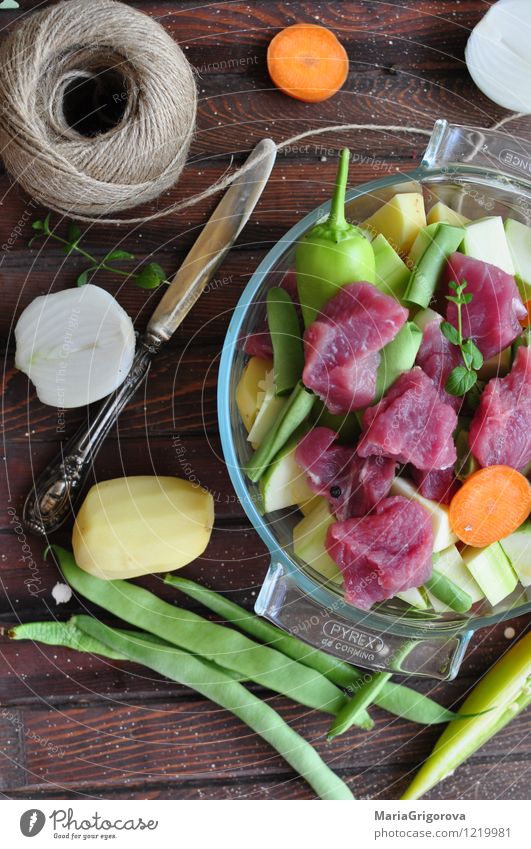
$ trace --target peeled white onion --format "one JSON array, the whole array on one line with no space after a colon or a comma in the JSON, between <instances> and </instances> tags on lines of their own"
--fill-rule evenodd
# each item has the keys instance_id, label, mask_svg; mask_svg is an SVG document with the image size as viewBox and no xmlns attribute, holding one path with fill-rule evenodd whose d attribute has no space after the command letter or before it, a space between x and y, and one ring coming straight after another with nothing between
<instances>
[{"instance_id":1,"label":"peeled white onion","mask_svg":"<svg viewBox=\"0 0 531 849\"><path fill-rule=\"evenodd\" d=\"M497 104L509 110L527 114L531 113L531 0L499 0L489 10L473 30L466 46L465 57L468 69L475 83L484 94Z\"/></svg>"},{"instance_id":2,"label":"peeled white onion","mask_svg":"<svg viewBox=\"0 0 531 849\"><path fill-rule=\"evenodd\" d=\"M45 404L64 409L79 407L103 398L122 384L131 367L135 350L135 335L132 321L112 295L99 287L89 284L82 287L70 289L36 298L22 313L15 328L16 350L15 366L26 374L35 386L39 400Z\"/></svg>"}]
</instances>

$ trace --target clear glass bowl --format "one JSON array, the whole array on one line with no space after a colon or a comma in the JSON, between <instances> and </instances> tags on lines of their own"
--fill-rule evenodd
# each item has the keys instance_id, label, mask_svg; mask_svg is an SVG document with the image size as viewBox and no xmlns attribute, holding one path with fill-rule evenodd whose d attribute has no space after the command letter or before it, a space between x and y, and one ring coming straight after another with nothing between
<instances>
[{"instance_id":1,"label":"clear glass bowl","mask_svg":"<svg viewBox=\"0 0 531 849\"><path fill-rule=\"evenodd\" d=\"M258 266L236 307L226 337L221 360L218 393L218 412L224 456L237 494L253 526L271 551L271 564L255 606L256 612L316 647L357 666L444 679L455 677L469 640L476 629L531 611L531 593L520 587L494 609L486 601L465 615L417 611L394 598L364 613L345 601L340 587L335 587L293 553L292 530L301 515L294 509L263 515L258 487L245 477L242 468L252 452L235 403L236 388L247 359L241 348L241 339L263 326L265 318L265 294L270 287L278 284L285 272L294 266L295 243L328 211L328 203L306 216L281 239ZM454 125L440 119L436 124L420 167L407 174L397 174L356 187L347 194L347 218L354 223L363 221L396 192L423 191L428 209L439 200L472 219L500 213L531 224L531 145L500 132Z\"/></svg>"}]
</instances>

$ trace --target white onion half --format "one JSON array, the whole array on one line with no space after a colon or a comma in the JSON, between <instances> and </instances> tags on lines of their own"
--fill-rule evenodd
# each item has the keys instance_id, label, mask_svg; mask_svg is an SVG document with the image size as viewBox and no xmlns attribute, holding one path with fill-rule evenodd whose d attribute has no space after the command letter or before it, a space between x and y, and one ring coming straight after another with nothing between
<instances>
[{"instance_id":1,"label":"white onion half","mask_svg":"<svg viewBox=\"0 0 531 849\"><path fill-rule=\"evenodd\" d=\"M70 289L36 298L22 313L15 328L16 350L15 365L28 376L34 385L40 402L59 408L74 408L89 404L104 397L121 385L131 368L135 349L135 335L132 321L111 294L96 286L88 284L82 287Z\"/></svg>"},{"instance_id":2,"label":"white onion half","mask_svg":"<svg viewBox=\"0 0 531 849\"><path fill-rule=\"evenodd\" d=\"M509 110L527 114L531 113L531 0L499 0L489 10L473 30L466 46L465 57L468 69L475 83L484 94L497 104Z\"/></svg>"}]
</instances>

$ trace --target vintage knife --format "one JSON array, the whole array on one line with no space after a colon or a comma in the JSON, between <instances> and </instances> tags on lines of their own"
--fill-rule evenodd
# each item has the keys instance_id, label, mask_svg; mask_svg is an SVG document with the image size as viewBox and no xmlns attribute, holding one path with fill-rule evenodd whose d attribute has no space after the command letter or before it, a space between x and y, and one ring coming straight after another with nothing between
<instances>
[{"instance_id":1,"label":"vintage knife","mask_svg":"<svg viewBox=\"0 0 531 849\"><path fill-rule=\"evenodd\" d=\"M23 521L29 530L45 535L59 528L69 516L93 461L106 436L122 410L147 376L152 359L163 343L169 339L191 309L247 222L266 185L276 157L276 146L272 140L264 139L255 148L245 163L246 170L227 190L155 310L144 334L139 339L132 367L123 385L104 401L93 418L83 425L36 481L26 500L23 511Z\"/></svg>"}]
</instances>

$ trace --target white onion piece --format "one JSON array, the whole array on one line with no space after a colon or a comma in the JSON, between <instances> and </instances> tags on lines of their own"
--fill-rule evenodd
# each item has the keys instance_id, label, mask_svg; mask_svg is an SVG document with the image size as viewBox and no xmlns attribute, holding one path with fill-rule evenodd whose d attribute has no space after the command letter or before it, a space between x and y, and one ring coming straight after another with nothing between
<instances>
[{"instance_id":1,"label":"white onion piece","mask_svg":"<svg viewBox=\"0 0 531 849\"><path fill-rule=\"evenodd\" d=\"M22 313L15 328L16 348L15 366L27 375L35 386L39 400L45 404L64 409L84 406L104 397L121 385L131 368L135 349L135 335L132 321L111 294L96 286L88 284L82 287L70 289L36 298Z\"/></svg>"},{"instance_id":2,"label":"white onion piece","mask_svg":"<svg viewBox=\"0 0 531 849\"><path fill-rule=\"evenodd\" d=\"M531 113L531 0L499 0L489 10L473 30L466 46L465 57L468 69L475 83L484 94L500 106L513 111L527 114Z\"/></svg>"}]
</instances>

